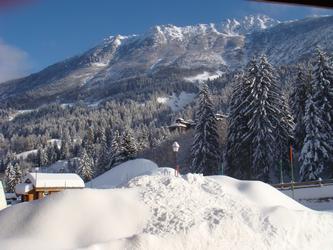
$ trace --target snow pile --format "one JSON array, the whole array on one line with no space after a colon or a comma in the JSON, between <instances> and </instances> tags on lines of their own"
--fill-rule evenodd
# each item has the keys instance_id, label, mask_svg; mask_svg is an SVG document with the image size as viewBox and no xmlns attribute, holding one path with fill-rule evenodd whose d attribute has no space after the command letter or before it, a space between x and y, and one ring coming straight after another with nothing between
<instances>
[{"instance_id":1,"label":"snow pile","mask_svg":"<svg viewBox=\"0 0 333 250\"><path fill-rule=\"evenodd\" d=\"M194 99L196 95L195 93L189 93L182 91L178 96L174 93L173 92L172 96L166 97L158 97L156 102L167 105L173 110L171 111L178 111L182 109L187 105L191 103Z\"/></svg>"},{"instance_id":2,"label":"snow pile","mask_svg":"<svg viewBox=\"0 0 333 250\"><path fill-rule=\"evenodd\" d=\"M172 169L160 169L151 170L151 174L133 178L120 189L99 189L70 190L50 196L43 200L20 204L0 211L0 225L7 225L0 228L0 244L3 249L108 249L235 249L331 249L333 242L333 214L313 211L304 207L270 186L259 182L248 182L238 181L228 177L204 177L200 175L189 174L176 178ZM106 178L102 184L104 185L109 183ZM113 176L109 173L111 183Z\"/></svg>"},{"instance_id":3,"label":"snow pile","mask_svg":"<svg viewBox=\"0 0 333 250\"><path fill-rule=\"evenodd\" d=\"M86 182L86 187L101 188L109 188L116 187L122 184L126 183L131 179L137 176L148 174L159 168L155 163L149 160L143 159L134 159L136 160L131 160L121 164L115 167L99 176L87 183Z\"/></svg>"},{"instance_id":4,"label":"snow pile","mask_svg":"<svg viewBox=\"0 0 333 250\"><path fill-rule=\"evenodd\" d=\"M0 210L1 210L7 207L7 205L5 195L4 189L1 180L0 182Z\"/></svg>"},{"instance_id":5,"label":"snow pile","mask_svg":"<svg viewBox=\"0 0 333 250\"><path fill-rule=\"evenodd\" d=\"M138 193L134 190L87 190L69 190L49 196L43 200L35 201L27 203L21 203L0 211L0 248L10 250L48 250L75 249L88 247L98 243L107 242L112 242L118 239L126 239L141 232L145 222L148 218L148 210L142 202L139 202Z\"/></svg>"}]
</instances>

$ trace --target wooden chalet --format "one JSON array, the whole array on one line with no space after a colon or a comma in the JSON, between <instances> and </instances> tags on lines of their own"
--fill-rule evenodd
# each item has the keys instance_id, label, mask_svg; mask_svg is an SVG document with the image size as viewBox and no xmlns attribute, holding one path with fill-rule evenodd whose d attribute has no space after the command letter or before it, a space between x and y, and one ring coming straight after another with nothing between
<instances>
[{"instance_id":1,"label":"wooden chalet","mask_svg":"<svg viewBox=\"0 0 333 250\"><path fill-rule=\"evenodd\" d=\"M169 126L168 127L170 132L178 131L179 132L184 132L190 129L191 129L195 128L196 124L193 120L184 120L183 118L179 118L177 119L176 119L175 123L174 123ZM228 115L222 114L215 114L215 117L218 122L226 120L228 117Z\"/></svg>"},{"instance_id":2,"label":"wooden chalet","mask_svg":"<svg viewBox=\"0 0 333 250\"><path fill-rule=\"evenodd\" d=\"M183 118L180 118L176 119L175 123L171 125L168 127L170 131L171 132L175 131L182 132L186 131L195 127L195 122L191 120L187 120L186 122Z\"/></svg>"},{"instance_id":3,"label":"wooden chalet","mask_svg":"<svg viewBox=\"0 0 333 250\"><path fill-rule=\"evenodd\" d=\"M15 189L15 193L21 196L22 201L30 201L44 198L44 197L53 193L62 191L66 189L81 189L85 187L83 180L76 174L68 173L28 173L24 178L22 183L16 185Z\"/></svg>"}]
</instances>

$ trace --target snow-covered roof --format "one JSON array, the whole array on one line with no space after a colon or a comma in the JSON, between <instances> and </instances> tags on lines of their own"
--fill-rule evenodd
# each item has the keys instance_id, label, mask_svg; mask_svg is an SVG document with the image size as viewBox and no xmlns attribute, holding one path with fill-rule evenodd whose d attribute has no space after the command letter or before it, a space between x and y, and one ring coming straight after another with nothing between
<instances>
[{"instance_id":1,"label":"snow-covered roof","mask_svg":"<svg viewBox=\"0 0 333 250\"><path fill-rule=\"evenodd\" d=\"M15 188L15 193L18 194L23 195L27 193L33 189L33 185L30 183L20 183L16 185Z\"/></svg>"},{"instance_id":2,"label":"snow-covered roof","mask_svg":"<svg viewBox=\"0 0 333 250\"><path fill-rule=\"evenodd\" d=\"M182 127L186 128L188 127L184 124L180 123L176 123L172 124L169 126L170 128L177 127Z\"/></svg>"},{"instance_id":3,"label":"snow-covered roof","mask_svg":"<svg viewBox=\"0 0 333 250\"><path fill-rule=\"evenodd\" d=\"M39 188L46 188L46 187L50 188L54 187L73 188L84 188L85 186L83 181L77 174L69 173L30 173L25 176L23 182L27 182L28 179L34 187Z\"/></svg>"}]
</instances>

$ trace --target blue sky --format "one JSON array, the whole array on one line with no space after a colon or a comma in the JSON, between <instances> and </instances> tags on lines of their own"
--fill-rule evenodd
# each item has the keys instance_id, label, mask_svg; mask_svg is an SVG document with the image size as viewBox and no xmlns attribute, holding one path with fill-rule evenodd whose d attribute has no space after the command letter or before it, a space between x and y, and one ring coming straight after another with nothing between
<instances>
[{"instance_id":1,"label":"blue sky","mask_svg":"<svg viewBox=\"0 0 333 250\"><path fill-rule=\"evenodd\" d=\"M259 3L255 3L244 0L123 0L119 1L107 0L34 0L33 3L0 10L0 76L0 81L20 76L28 73L35 72L51 64L77 54L81 53L99 43L104 37L117 34L135 34L143 32L153 25L162 24L188 25L202 23L218 22L227 18L237 18L252 14L266 14L274 18L281 20L298 19L306 16L315 15L333 14L332 10Z\"/></svg>"}]
</instances>

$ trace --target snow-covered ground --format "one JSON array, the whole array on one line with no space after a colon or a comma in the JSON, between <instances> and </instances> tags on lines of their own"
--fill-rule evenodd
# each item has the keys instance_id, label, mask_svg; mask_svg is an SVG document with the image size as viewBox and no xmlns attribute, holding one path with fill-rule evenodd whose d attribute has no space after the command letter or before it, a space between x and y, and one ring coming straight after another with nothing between
<instances>
[{"instance_id":1,"label":"snow-covered ground","mask_svg":"<svg viewBox=\"0 0 333 250\"><path fill-rule=\"evenodd\" d=\"M141 175L125 182L115 180L110 171L94 180L95 184L101 187L113 186L117 184L120 188L102 189L67 190L61 193L54 194L42 200L15 205L0 211L0 245L2 249L87 249L91 250L120 249L250 249L332 249L333 241L333 213L314 211L305 207L267 184L255 181L240 181L225 176L209 177L193 174L175 177L173 169L159 168L147 161L150 166L143 170L143 160L127 162L127 167L118 166L117 174L123 177L133 172L137 166Z\"/></svg>"},{"instance_id":2,"label":"snow-covered ground","mask_svg":"<svg viewBox=\"0 0 333 250\"><path fill-rule=\"evenodd\" d=\"M1 180L0 183L0 210L4 209L7 205L5 195L4 189Z\"/></svg>"},{"instance_id":3,"label":"snow-covered ground","mask_svg":"<svg viewBox=\"0 0 333 250\"><path fill-rule=\"evenodd\" d=\"M159 97L157 98L157 102L160 103L167 105L173 110L171 111L178 111L182 109L187 105L191 103L194 99L196 95L195 93L189 93L182 91L178 96L174 93L170 96L164 97L166 96Z\"/></svg>"},{"instance_id":4,"label":"snow-covered ground","mask_svg":"<svg viewBox=\"0 0 333 250\"><path fill-rule=\"evenodd\" d=\"M208 80L213 80L221 76L222 74L221 70L214 73L212 73L205 71L204 72L194 76L189 77L185 77L184 79L185 81L194 82L200 82L198 83Z\"/></svg>"},{"instance_id":5,"label":"snow-covered ground","mask_svg":"<svg viewBox=\"0 0 333 250\"><path fill-rule=\"evenodd\" d=\"M34 111L35 111L34 109L31 109L27 110L17 110L17 112L16 112L9 116L8 122L9 121L10 121L14 120L17 116L33 112Z\"/></svg>"},{"instance_id":6,"label":"snow-covered ground","mask_svg":"<svg viewBox=\"0 0 333 250\"><path fill-rule=\"evenodd\" d=\"M290 197L292 197L300 203L312 209L318 210L321 211L326 211L330 210L333 211L333 185L325 185L323 186L312 187L300 188L295 188L294 193L289 189L281 190L281 193L282 192Z\"/></svg>"},{"instance_id":7,"label":"snow-covered ground","mask_svg":"<svg viewBox=\"0 0 333 250\"><path fill-rule=\"evenodd\" d=\"M34 150L25 151L18 154L16 154L17 159L23 159L23 160L27 158L29 155L33 154L37 154L38 149L32 149ZM57 146L60 150L61 146L61 140L59 139L49 139L47 142L52 145L53 145L55 142Z\"/></svg>"},{"instance_id":8,"label":"snow-covered ground","mask_svg":"<svg viewBox=\"0 0 333 250\"><path fill-rule=\"evenodd\" d=\"M19 159L23 159L23 160L27 158L29 155L33 154L37 154L37 151L39 150L35 149L33 150L25 151L18 154L16 154L16 158Z\"/></svg>"}]
</instances>

